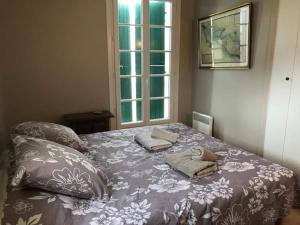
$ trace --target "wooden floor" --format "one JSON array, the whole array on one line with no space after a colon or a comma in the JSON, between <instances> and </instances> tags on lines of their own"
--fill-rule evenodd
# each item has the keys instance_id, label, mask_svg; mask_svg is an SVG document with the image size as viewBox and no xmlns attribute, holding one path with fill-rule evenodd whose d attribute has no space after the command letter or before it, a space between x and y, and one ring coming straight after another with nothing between
<instances>
[{"instance_id":1,"label":"wooden floor","mask_svg":"<svg viewBox=\"0 0 300 225\"><path fill-rule=\"evenodd\" d=\"M300 225L300 209L292 209L290 215L278 222L277 225Z\"/></svg>"},{"instance_id":2,"label":"wooden floor","mask_svg":"<svg viewBox=\"0 0 300 225\"><path fill-rule=\"evenodd\" d=\"M1 225L1 221L3 216L3 206L6 199L6 195L5 193L7 182L7 170L6 172L7 165L8 159L7 161L7 156L6 152L0 152L0 225Z\"/></svg>"},{"instance_id":3,"label":"wooden floor","mask_svg":"<svg viewBox=\"0 0 300 225\"><path fill-rule=\"evenodd\" d=\"M3 209L4 203L6 199L5 190L6 190L7 180L7 174L6 170L1 170L0 168L0 225L1 225L1 220L3 216Z\"/></svg>"}]
</instances>

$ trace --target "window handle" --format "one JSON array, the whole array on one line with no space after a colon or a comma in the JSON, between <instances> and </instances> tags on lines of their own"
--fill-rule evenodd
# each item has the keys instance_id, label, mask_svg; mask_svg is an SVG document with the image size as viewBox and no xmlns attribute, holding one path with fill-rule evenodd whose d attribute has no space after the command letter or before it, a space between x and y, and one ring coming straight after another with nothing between
<instances>
[{"instance_id":1,"label":"window handle","mask_svg":"<svg viewBox=\"0 0 300 225\"><path fill-rule=\"evenodd\" d=\"M288 81L290 80L290 77L286 77L285 80Z\"/></svg>"}]
</instances>

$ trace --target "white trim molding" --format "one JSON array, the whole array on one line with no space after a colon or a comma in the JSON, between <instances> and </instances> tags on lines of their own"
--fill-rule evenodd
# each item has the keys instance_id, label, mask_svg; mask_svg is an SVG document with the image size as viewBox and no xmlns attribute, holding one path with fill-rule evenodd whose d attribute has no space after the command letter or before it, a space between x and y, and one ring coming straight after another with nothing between
<instances>
[{"instance_id":1,"label":"white trim molding","mask_svg":"<svg viewBox=\"0 0 300 225\"><path fill-rule=\"evenodd\" d=\"M174 63L172 64L174 68L173 69L174 82L173 87L173 104L172 102L173 107L172 112L173 110L173 114L171 122L178 122L178 105L179 83L179 79L180 51L180 34L181 14L181 0L175 0L173 4L174 10L175 13L172 15L172 19L174 27L173 26L173 31L175 35L173 35L172 50L173 48L173 59Z\"/></svg>"},{"instance_id":2,"label":"white trim molding","mask_svg":"<svg viewBox=\"0 0 300 225\"><path fill-rule=\"evenodd\" d=\"M114 56L114 33L113 29L114 25L113 10L113 1L111 0L106 0L106 14L107 22L106 20L107 28L107 39L108 59L108 65L109 85L109 95L110 111L114 116L115 117L111 119L111 122L110 126L113 131L117 128L116 124L117 124L116 120L117 116L116 99L116 76L114 62L115 61Z\"/></svg>"}]
</instances>

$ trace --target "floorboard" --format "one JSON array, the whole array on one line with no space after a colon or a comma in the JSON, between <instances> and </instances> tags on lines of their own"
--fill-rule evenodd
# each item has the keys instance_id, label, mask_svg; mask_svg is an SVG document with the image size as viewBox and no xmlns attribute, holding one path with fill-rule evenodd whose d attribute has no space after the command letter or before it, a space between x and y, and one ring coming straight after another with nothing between
<instances>
[{"instance_id":1,"label":"floorboard","mask_svg":"<svg viewBox=\"0 0 300 225\"><path fill-rule=\"evenodd\" d=\"M292 209L290 215L278 222L277 225L300 225L300 209Z\"/></svg>"}]
</instances>

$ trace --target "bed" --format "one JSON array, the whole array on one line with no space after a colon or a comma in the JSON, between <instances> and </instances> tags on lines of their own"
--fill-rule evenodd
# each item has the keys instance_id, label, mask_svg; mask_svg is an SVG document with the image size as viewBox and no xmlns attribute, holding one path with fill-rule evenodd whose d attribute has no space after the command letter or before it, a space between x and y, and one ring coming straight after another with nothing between
<instances>
[{"instance_id":1,"label":"bed","mask_svg":"<svg viewBox=\"0 0 300 225\"><path fill-rule=\"evenodd\" d=\"M177 123L159 126L168 130L179 134L179 140L166 152L179 152L196 145L205 146L223 156L218 162L219 168L218 172L211 176L199 179L190 179L163 162L165 152L150 153L133 141L136 133L151 131L152 127L134 128L80 136L89 144L89 152L85 154L97 165L105 166L107 175L111 178L109 186L112 193L103 200L85 200L42 191L35 189L13 189L8 185L7 192L7 198L4 208L2 224L9 225L33 225L37 224L50 225L58 224L91 225L122 225L128 224L139 225L146 224L150 225L171 224L200 224L206 225L210 224L223 225L236 224L240 225L275 224L278 219L286 216L293 204L295 184L295 176L291 170L236 147L227 144L217 139L208 136L182 124Z\"/></svg>"}]
</instances>

